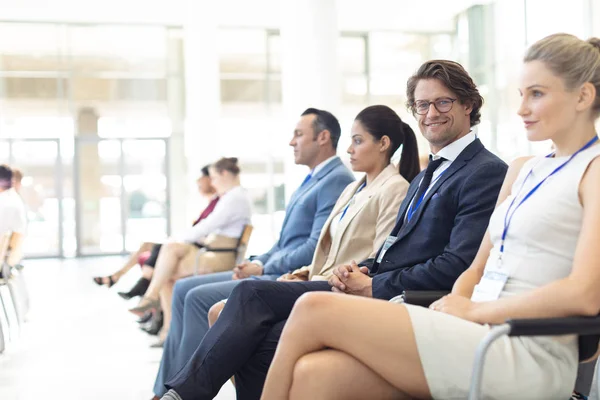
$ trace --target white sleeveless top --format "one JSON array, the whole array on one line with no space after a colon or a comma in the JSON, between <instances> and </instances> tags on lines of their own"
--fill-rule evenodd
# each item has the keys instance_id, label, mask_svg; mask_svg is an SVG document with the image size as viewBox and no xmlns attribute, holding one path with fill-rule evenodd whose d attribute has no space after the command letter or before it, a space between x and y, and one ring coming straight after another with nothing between
<instances>
[{"instance_id":1,"label":"white sleeveless top","mask_svg":"<svg viewBox=\"0 0 600 400\"><path fill-rule=\"evenodd\" d=\"M502 268L508 271L509 277L500 298L528 291L566 277L570 274L583 219L583 208L580 202L578 192L581 179L591 161L600 155L600 145L596 144L578 154L563 168L544 182L515 212L508 228L502 259ZM513 198L517 196L513 209L530 190L570 157L547 158L542 156L533 158L525 163L512 187L511 195L495 210L490 219L489 229L493 248L486 264L486 269L494 268L497 264L506 213ZM522 188L525 178L531 170L532 172Z\"/></svg>"}]
</instances>

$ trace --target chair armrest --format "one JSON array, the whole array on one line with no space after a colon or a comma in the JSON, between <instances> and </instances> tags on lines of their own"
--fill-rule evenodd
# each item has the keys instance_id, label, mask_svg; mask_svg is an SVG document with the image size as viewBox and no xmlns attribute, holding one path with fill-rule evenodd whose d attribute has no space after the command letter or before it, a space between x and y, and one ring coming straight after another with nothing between
<instances>
[{"instance_id":1,"label":"chair armrest","mask_svg":"<svg viewBox=\"0 0 600 400\"><path fill-rule=\"evenodd\" d=\"M546 336L574 334L579 335L589 335L600 334L600 316L594 317L574 317L556 318L534 319L510 319L505 322L510 325L510 331L509 336Z\"/></svg>"},{"instance_id":2,"label":"chair armrest","mask_svg":"<svg viewBox=\"0 0 600 400\"><path fill-rule=\"evenodd\" d=\"M239 250L236 248L220 248L204 247L204 249L208 252L236 252Z\"/></svg>"},{"instance_id":3,"label":"chair armrest","mask_svg":"<svg viewBox=\"0 0 600 400\"><path fill-rule=\"evenodd\" d=\"M412 291L408 290L403 292L402 296L406 304L416 305L424 307L429 307L429 305L444 296L450 293L449 291Z\"/></svg>"}]
</instances>

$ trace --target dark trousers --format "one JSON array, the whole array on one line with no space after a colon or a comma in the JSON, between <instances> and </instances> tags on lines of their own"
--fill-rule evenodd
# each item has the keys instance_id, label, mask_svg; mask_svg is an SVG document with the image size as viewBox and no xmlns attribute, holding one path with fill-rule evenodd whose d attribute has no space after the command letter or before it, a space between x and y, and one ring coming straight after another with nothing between
<instances>
[{"instance_id":1,"label":"dark trousers","mask_svg":"<svg viewBox=\"0 0 600 400\"><path fill-rule=\"evenodd\" d=\"M266 375L284 325L297 299L304 293L311 291L329 291L330 287L326 281L310 282L280 282L257 280L244 280L238 284L231 294L220 316L215 324L207 333L188 363L164 385L170 389L174 389L183 400L196 400L213 399L229 378L235 375L238 400L260 399Z\"/></svg>"},{"instance_id":2,"label":"dark trousers","mask_svg":"<svg viewBox=\"0 0 600 400\"><path fill-rule=\"evenodd\" d=\"M163 244L154 244L152 248L150 257L147 259L144 265L149 266L154 268L161 248Z\"/></svg>"}]
</instances>

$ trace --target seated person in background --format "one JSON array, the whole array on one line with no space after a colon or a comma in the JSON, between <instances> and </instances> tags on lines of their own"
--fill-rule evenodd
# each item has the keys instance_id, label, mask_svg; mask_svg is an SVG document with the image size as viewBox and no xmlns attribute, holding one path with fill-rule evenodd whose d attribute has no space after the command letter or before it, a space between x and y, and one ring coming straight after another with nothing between
<instances>
[{"instance_id":1,"label":"seated person in background","mask_svg":"<svg viewBox=\"0 0 600 400\"><path fill-rule=\"evenodd\" d=\"M23 175L22 171L18 169L13 167L12 169L13 173L13 188L16 193L20 195L21 191Z\"/></svg>"},{"instance_id":2,"label":"seated person in background","mask_svg":"<svg viewBox=\"0 0 600 400\"><path fill-rule=\"evenodd\" d=\"M123 267L116 272L109 276L92 278L96 284L112 286L125 274L141 260L147 257L142 264L142 277L129 292L119 293L123 298L128 299L132 297L143 295L148 288L153 272L154 267L162 244L158 243L144 242L136 252L132 253L130 257ZM207 206L202 212L199 218L194 221L192 228L208 216L214 209L219 199L211 182L209 174L209 164L201 169L201 175L197 180L197 184L200 195L204 198L210 200Z\"/></svg>"},{"instance_id":3,"label":"seated person in background","mask_svg":"<svg viewBox=\"0 0 600 400\"><path fill-rule=\"evenodd\" d=\"M25 233L27 226L27 219L24 205L22 199L13 187L14 179L13 171L8 165L0 165L0 234L11 232Z\"/></svg>"},{"instance_id":4,"label":"seated person in background","mask_svg":"<svg viewBox=\"0 0 600 400\"><path fill-rule=\"evenodd\" d=\"M129 299L136 296L143 296L149 285L153 274L156 261L162 244L153 244L151 251L140 254L138 261L142 269L142 277L130 291L125 293L119 292L118 294L125 299ZM197 219L193 222L192 227L195 226L211 214L220 198L216 193L215 189L212 185L209 173L209 164L201 169L201 175L196 181L199 192L202 198L208 200L208 204Z\"/></svg>"},{"instance_id":5,"label":"seated person in background","mask_svg":"<svg viewBox=\"0 0 600 400\"><path fill-rule=\"evenodd\" d=\"M504 323L507 319L597 316L600 310L600 246L600 147L594 125L600 113L600 38L583 41L572 35L555 34L538 41L526 52L519 90L522 100L518 113L524 121L528 139L532 141L553 140L556 151L550 156L516 160L511 166L478 254L471 266L457 281L451 293L426 308L345 296L311 293L297 303L287 324L267 377L262 400L332 398L354 399L377 398L467 398L476 348L493 325ZM534 337L505 337L493 343L486 358L481 398L508 399L567 399L571 394L578 366L578 341L575 335Z\"/></svg>"},{"instance_id":6,"label":"seated person in background","mask_svg":"<svg viewBox=\"0 0 600 400\"><path fill-rule=\"evenodd\" d=\"M210 177L220 199L212 213L179 238L175 238L163 245L159 253L151 283L146 293L138 305L130 310L134 314L140 315L151 309L157 308L160 301L164 315L164 326L168 329L170 318L171 302L173 286L176 280L191 275L196 271L201 274L206 274L219 271L230 270L235 266L236 253L230 252L215 252L199 250L198 245L219 248L235 248L245 226L250 223L251 213L251 201L245 189L241 188L239 179L240 169L235 158L223 158L209 167ZM199 256L196 261L197 251L203 251Z\"/></svg>"},{"instance_id":7,"label":"seated person in background","mask_svg":"<svg viewBox=\"0 0 600 400\"><path fill-rule=\"evenodd\" d=\"M234 270L234 274L230 273L214 274L180 280L175 286L173 298L173 329L169 333L155 385L155 394L161 396L164 392L164 381L181 368L208 329L207 316L210 307L220 300L228 297L234 287L244 278L252 276L256 279L273 280L284 274L310 264L324 224L330 215L344 188L356 179L335 154L341 131L338 120L327 111L310 108L303 112L296 126L290 144L294 149L295 163L308 166L311 170L300 187L294 192L286 209L286 213L279 239L269 251L251 261L245 261ZM191 311L194 315L188 316Z\"/></svg>"},{"instance_id":8,"label":"seated person in background","mask_svg":"<svg viewBox=\"0 0 600 400\"><path fill-rule=\"evenodd\" d=\"M242 282L231 294L218 320L206 335L191 359L166 385L170 390L164 399L212 399L226 380L235 375L236 388L239 399L258 399L281 332L295 302L303 293L311 291L330 291L333 284L336 291L354 295L388 300L406 290L449 290L454 282L473 260L485 231L507 169L506 164L486 149L470 129L480 121L480 111L483 101L473 81L459 63L442 60L426 62L408 82L407 95L423 135L429 143L432 162L412 182L399 210L396 224L375 257L365 260L358 266L354 262L336 267L328 282Z\"/></svg>"}]
</instances>

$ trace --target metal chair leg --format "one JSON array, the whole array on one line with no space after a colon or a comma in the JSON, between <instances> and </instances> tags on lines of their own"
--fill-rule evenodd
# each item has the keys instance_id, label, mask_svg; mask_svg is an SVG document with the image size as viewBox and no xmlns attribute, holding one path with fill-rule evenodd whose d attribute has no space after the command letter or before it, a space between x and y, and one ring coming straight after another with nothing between
<instances>
[{"instance_id":1,"label":"metal chair leg","mask_svg":"<svg viewBox=\"0 0 600 400\"><path fill-rule=\"evenodd\" d=\"M468 400L477 400L480 398L484 367L484 363L487 352L494 341L501 337L510 333L511 328L509 324L504 324L492 328L480 343L477 349L474 362Z\"/></svg>"},{"instance_id":2,"label":"metal chair leg","mask_svg":"<svg viewBox=\"0 0 600 400\"><path fill-rule=\"evenodd\" d=\"M593 380L592 386L589 397L587 398L590 400L600 400L600 363L597 362L596 365Z\"/></svg>"},{"instance_id":3,"label":"metal chair leg","mask_svg":"<svg viewBox=\"0 0 600 400\"><path fill-rule=\"evenodd\" d=\"M0 288L0 294L8 322L10 339L11 342L15 341L19 336L20 328L18 319L15 307L12 296L8 287L8 285L2 285Z\"/></svg>"}]
</instances>

